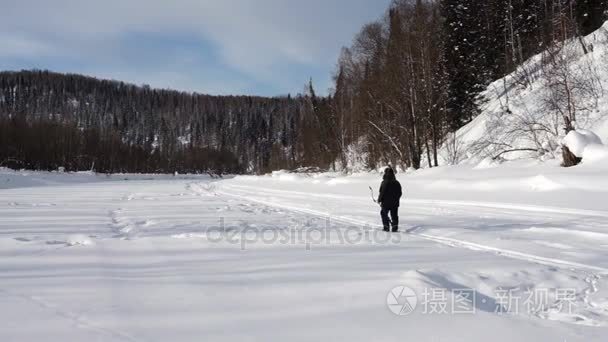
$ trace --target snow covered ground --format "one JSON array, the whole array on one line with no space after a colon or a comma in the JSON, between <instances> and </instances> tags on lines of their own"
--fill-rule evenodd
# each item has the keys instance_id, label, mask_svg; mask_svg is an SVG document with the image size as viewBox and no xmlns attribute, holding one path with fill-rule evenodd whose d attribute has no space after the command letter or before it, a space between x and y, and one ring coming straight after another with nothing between
<instances>
[{"instance_id":1,"label":"snow covered ground","mask_svg":"<svg viewBox=\"0 0 608 342\"><path fill-rule=\"evenodd\" d=\"M297 341L342 339L356 341L603 341L608 339L608 186L605 169L583 165L565 170L552 163L520 162L497 165L444 167L398 176L407 193L401 211L404 233L388 235L378 230L378 208L371 200L368 186L378 189L380 175L368 173L345 176L337 174L308 175L279 172L263 177L243 176L221 180L192 176L97 176L90 174L29 173L0 170L0 341ZM404 287L413 290L415 297L402 297ZM415 309L410 314L405 303Z\"/></svg>"}]
</instances>

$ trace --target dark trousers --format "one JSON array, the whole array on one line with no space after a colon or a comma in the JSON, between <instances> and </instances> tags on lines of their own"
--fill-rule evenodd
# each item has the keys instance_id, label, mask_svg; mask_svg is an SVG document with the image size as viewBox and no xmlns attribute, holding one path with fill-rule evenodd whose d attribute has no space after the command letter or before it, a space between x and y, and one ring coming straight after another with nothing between
<instances>
[{"instance_id":1,"label":"dark trousers","mask_svg":"<svg viewBox=\"0 0 608 342\"><path fill-rule=\"evenodd\" d=\"M382 220L384 228L385 231L389 231L392 225L392 229L393 233L398 231L399 220L398 211L398 207L396 208L382 208L381 213ZM390 214L390 220L389 217L389 212Z\"/></svg>"}]
</instances>

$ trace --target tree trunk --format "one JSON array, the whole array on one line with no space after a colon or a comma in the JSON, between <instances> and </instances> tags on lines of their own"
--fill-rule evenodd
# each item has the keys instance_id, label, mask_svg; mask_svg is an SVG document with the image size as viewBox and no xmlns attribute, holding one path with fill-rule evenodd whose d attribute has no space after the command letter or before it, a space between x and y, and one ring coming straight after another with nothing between
<instances>
[{"instance_id":1,"label":"tree trunk","mask_svg":"<svg viewBox=\"0 0 608 342\"><path fill-rule=\"evenodd\" d=\"M582 159L573 154L567 146L562 145L562 156L563 160L562 165L564 167L572 167L578 165L582 160ZM566 134L567 134L574 130L573 124L569 117L565 116L564 118L565 124L565 130Z\"/></svg>"},{"instance_id":2,"label":"tree trunk","mask_svg":"<svg viewBox=\"0 0 608 342\"><path fill-rule=\"evenodd\" d=\"M563 161L562 166L565 167L570 167L578 165L582 160L583 159L576 156L571 152L567 146L562 146L562 153Z\"/></svg>"}]
</instances>

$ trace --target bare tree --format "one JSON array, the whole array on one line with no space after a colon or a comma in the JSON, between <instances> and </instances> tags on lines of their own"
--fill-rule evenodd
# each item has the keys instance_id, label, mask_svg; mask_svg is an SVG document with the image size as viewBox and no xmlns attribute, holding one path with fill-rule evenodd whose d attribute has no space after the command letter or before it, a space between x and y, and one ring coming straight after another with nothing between
<instances>
[{"instance_id":1,"label":"bare tree","mask_svg":"<svg viewBox=\"0 0 608 342\"><path fill-rule=\"evenodd\" d=\"M465 145L461 139L457 135L457 133L449 133L446 140L445 145L445 152L446 150L445 161L450 165L456 165L464 159L466 155L465 149Z\"/></svg>"}]
</instances>

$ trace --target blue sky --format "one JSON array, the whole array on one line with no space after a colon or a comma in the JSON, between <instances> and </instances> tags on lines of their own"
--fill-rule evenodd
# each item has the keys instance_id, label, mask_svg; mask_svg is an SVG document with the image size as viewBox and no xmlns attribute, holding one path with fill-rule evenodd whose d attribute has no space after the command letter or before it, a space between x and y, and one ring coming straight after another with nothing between
<instances>
[{"instance_id":1,"label":"blue sky","mask_svg":"<svg viewBox=\"0 0 608 342\"><path fill-rule=\"evenodd\" d=\"M78 73L159 87L213 94L246 94L270 96L301 92L309 78L313 78L319 93L326 93L331 84L331 77L341 47L350 43L363 24L381 17L391 0L102 0L0 0L0 70L39 69Z\"/></svg>"}]
</instances>

